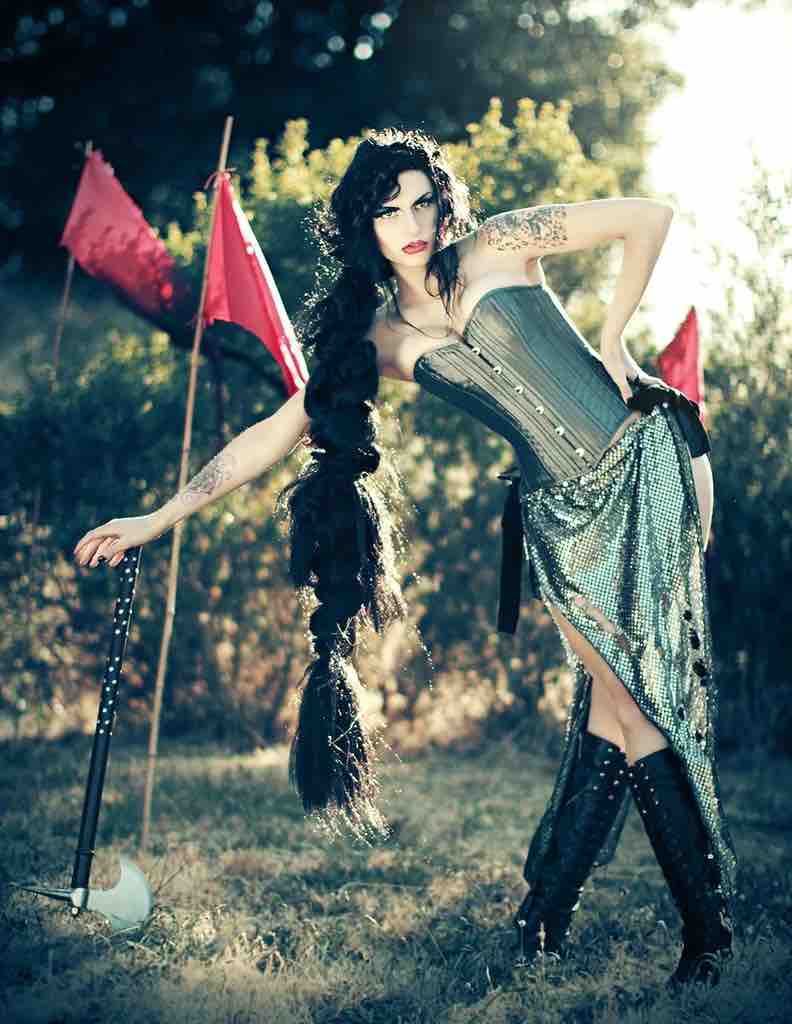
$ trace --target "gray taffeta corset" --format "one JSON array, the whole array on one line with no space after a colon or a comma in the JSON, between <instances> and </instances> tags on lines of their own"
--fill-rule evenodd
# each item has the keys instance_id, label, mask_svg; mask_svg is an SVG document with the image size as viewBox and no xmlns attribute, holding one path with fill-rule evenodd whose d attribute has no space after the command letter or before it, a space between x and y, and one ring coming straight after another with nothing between
<instances>
[{"instance_id":1,"label":"gray taffeta corset","mask_svg":"<svg viewBox=\"0 0 792 1024\"><path fill-rule=\"evenodd\" d=\"M508 440L513 446L519 464L498 477L510 482L502 520L503 533L498 630L514 634L519 614L524 549L519 497L564 480L576 479L599 463L613 435L632 413L597 353L589 346L550 289L541 284L498 287L484 294L472 311L461 339L426 352L415 363L414 376L419 385L467 412ZM669 388L669 396L678 398L672 409L693 456L710 451L708 436L699 418L697 406ZM529 560L530 598L541 599L536 574Z\"/></svg>"},{"instance_id":2,"label":"gray taffeta corset","mask_svg":"<svg viewBox=\"0 0 792 1024\"><path fill-rule=\"evenodd\" d=\"M715 727L718 711L718 691L713 675L712 648L702 529L686 439L671 409L660 405L633 423L593 470L577 478L523 495L520 502L526 548L544 605L558 607L574 627L592 644L680 759L689 780L708 835L713 884L731 904L735 893L737 858L724 815L715 760ZM526 881L533 884L540 872L587 720L591 695L591 679L559 629L569 666L576 672L575 692L566 723L564 752L551 799L531 842L524 870ZM601 865L612 859L629 805L627 785L620 796L624 803L596 864Z\"/></svg>"}]
</instances>

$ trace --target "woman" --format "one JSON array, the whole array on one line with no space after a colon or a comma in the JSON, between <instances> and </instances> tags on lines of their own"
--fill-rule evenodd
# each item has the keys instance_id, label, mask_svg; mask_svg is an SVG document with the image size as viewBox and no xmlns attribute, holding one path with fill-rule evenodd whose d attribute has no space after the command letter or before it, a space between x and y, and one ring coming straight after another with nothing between
<instances>
[{"instance_id":1,"label":"woman","mask_svg":"<svg viewBox=\"0 0 792 1024\"><path fill-rule=\"evenodd\" d=\"M636 366L620 336L642 296L674 214L667 205L644 199L614 199L516 210L490 217L477 229L470 216L466 187L452 173L435 141L418 131L385 131L364 138L317 225L320 245L341 267L333 286L308 310L302 343L315 354L310 380L272 416L239 435L179 494L151 516L113 520L84 534L74 550L79 564L118 563L125 549L156 537L187 515L268 469L309 432L314 460L284 489L290 522L290 575L297 588L312 588L319 602L309 620L316 658L309 667L289 766L306 810L334 807L361 828L384 826L376 809L372 746L359 721L352 653L362 620L378 628L407 613L394 568L395 520L387 495L395 470L377 447L376 400L380 375L417 383L473 415L511 441L519 461L504 522L520 520L519 553L504 546L504 581L527 555L534 592L554 618L577 683L554 792L531 843L523 874L531 887L515 918L521 967L541 954L562 952L585 879L613 856L632 794L683 921L683 952L670 984L719 980L719 962L731 956L729 913L737 864L721 805L714 756L715 688L710 678L711 648L703 555L713 503L708 440L693 402ZM541 257L588 248L622 238L625 258L605 320L599 356L588 346L545 283ZM514 607L498 626L513 633Z\"/></svg>"}]
</instances>

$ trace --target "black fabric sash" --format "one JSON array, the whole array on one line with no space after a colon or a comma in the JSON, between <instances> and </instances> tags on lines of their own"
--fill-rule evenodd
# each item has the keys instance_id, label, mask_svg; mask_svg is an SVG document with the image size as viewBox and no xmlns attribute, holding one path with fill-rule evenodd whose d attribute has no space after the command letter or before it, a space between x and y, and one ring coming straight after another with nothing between
<instances>
[{"instance_id":1,"label":"black fabric sash","mask_svg":"<svg viewBox=\"0 0 792 1024\"><path fill-rule=\"evenodd\" d=\"M508 480L509 486L501 519L502 535L502 546L499 602L497 630L514 635L519 616L521 597L522 571L524 559L523 528L519 497L520 471L519 467L510 467L510 469L498 475L498 479Z\"/></svg>"}]
</instances>

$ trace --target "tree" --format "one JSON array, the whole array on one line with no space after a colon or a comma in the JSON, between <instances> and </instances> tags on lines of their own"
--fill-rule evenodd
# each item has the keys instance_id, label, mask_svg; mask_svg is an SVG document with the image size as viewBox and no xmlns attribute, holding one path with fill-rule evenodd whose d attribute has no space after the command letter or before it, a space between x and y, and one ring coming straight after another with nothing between
<instances>
[{"instance_id":1,"label":"tree","mask_svg":"<svg viewBox=\"0 0 792 1024\"><path fill-rule=\"evenodd\" d=\"M287 120L307 113L311 120L315 145L395 121L421 125L444 141L461 140L466 125L493 95L501 98L506 117L515 116L517 99L530 94L537 103L571 101L574 130L586 154L617 168L624 193L635 189L646 154L644 120L681 77L667 69L635 29L669 19L674 8L691 6L694 0L646 0L641 4L581 4L580 0L557 0L552 4L514 0L367 0L276 2L252 0L193 0L187 17L166 0L134 0L125 6L113 0L60 0L56 7L39 0L16 0L0 9L0 58L8 84L0 111L0 227L6 236L3 276L52 275L59 285L62 263L56 246L81 164L80 145L92 138L154 225L190 218L189 197L214 167L224 113L233 113L236 120L230 165L243 159L257 137L273 138Z\"/></svg>"},{"instance_id":2,"label":"tree","mask_svg":"<svg viewBox=\"0 0 792 1024\"><path fill-rule=\"evenodd\" d=\"M792 656L792 634L789 629L792 601L787 583L792 573L792 307L790 300L792 175L777 181L754 157L754 186L741 202L741 218L755 242L753 256L748 246L725 255L718 245L712 248L716 265L727 264L734 282L725 289L723 309L710 310L712 333L705 350L705 386L713 440L712 462L715 484L714 547L710 588L717 674L724 699L722 742L735 745L753 743L788 754L792 749L792 689L789 667ZM736 290L747 290L754 310L747 320L740 315L736 299Z\"/></svg>"}]
</instances>

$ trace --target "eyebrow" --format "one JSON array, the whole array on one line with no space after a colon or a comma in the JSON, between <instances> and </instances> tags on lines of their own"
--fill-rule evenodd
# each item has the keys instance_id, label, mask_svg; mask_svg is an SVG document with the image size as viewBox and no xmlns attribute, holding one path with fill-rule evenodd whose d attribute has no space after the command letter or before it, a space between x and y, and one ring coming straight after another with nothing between
<instances>
[{"instance_id":1,"label":"eyebrow","mask_svg":"<svg viewBox=\"0 0 792 1024\"><path fill-rule=\"evenodd\" d=\"M414 202L417 202L429 195L433 196L433 192L431 190L427 190L422 194L418 196ZM377 208L380 210L393 209L399 209L399 207L384 204Z\"/></svg>"}]
</instances>

